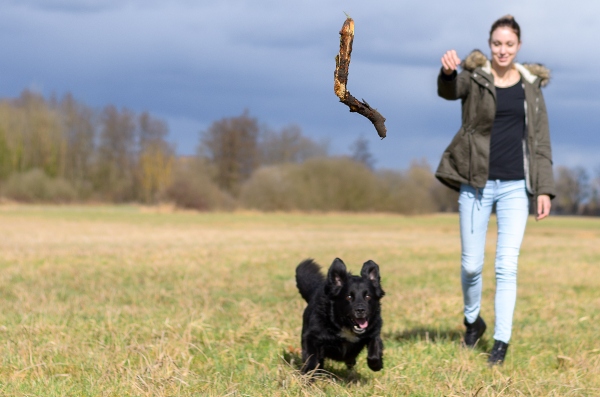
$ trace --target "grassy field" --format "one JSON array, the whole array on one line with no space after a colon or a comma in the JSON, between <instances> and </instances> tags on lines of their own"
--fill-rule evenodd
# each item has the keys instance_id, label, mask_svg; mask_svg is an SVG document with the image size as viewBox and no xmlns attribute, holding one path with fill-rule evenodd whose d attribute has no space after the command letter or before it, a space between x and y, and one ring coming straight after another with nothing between
<instances>
[{"instance_id":1,"label":"grassy field","mask_svg":"<svg viewBox=\"0 0 600 397\"><path fill-rule=\"evenodd\" d=\"M217 213L205 214L127 207L40 207L2 206L0 216L0 396L496 396L599 396L600 388L600 219L554 217L539 223L530 220L520 259L518 300L510 349L504 367L487 368L486 357L492 343L490 328L479 349L470 352L460 347L462 323L459 271L459 239L456 215L406 217L391 215ZM326 268L337 255L356 273L368 258L379 263L386 295L383 300L385 369L375 374L368 369L363 352L354 371L347 371L342 364L326 362L327 375L310 384L298 374L301 316L305 304L295 288L294 267L304 258L313 257ZM493 326L495 224L491 222L487 248L482 316Z\"/></svg>"}]
</instances>

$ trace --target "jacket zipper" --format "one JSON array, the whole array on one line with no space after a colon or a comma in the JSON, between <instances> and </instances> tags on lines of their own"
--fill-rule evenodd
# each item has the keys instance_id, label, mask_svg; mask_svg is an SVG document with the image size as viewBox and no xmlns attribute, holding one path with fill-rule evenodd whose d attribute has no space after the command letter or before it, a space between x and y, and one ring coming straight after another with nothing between
<instances>
[{"instance_id":1,"label":"jacket zipper","mask_svg":"<svg viewBox=\"0 0 600 397\"><path fill-rule=\"evenodd\" d=\"M473 178L473 153L474 151L472 145L473 140L472 137L475 131L470 125L467 131L468 135L469 151L469 185L475 187L477 193L478 189L475 185ZM496 98L494 91L490 87L490 82L486 80L485 84L480 83L476 78L479 77L475 71L472 76L478 84L488 90L492 95L495 102ZM470 109L474 115L476 112L472 109Z\"/></svg>"},{"instance_id":2,"label":"jacket zipper","mask_svg":"<svg viewBox=\"0 0 600 397\"><path fill-rule=\"evenodd\" d=\"M529 133L529 123L528 110L527 99L526 97L524 102L525 120L525 135L522 142L523 149L524 167L524 171L526 184L526 188L529 193L533 195L534 194L531 183L530 172L529 160L530 154L528 141ZM524 84L523 87L525 89Z\"/></svg>"}]
</instances>

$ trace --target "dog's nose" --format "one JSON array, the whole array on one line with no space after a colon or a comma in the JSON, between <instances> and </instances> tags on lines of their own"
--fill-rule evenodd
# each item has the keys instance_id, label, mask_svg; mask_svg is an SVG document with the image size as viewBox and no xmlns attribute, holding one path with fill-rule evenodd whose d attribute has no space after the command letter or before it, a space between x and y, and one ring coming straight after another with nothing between
<instances>
[{"instance_id":1,"label":"dog's nose","mask_svg":"<svg viewBox=\"0 0 600 397\"><path fill-rule=\"evenodd\" d=\"M357 308L355 311L356 317L359 318L365 317L366 313L366 310L363 308Z\"/></svg>"}]
</instances>

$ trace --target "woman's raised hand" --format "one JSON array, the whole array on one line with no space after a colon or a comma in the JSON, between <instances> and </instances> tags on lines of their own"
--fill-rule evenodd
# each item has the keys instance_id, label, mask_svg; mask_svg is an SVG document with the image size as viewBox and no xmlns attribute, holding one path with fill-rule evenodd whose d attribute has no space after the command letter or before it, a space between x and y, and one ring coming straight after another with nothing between
<instances>
[{"instance_id":1,"label":"woman's raised hand","mask_svg":"<svg viewBox=\"0 0 600 397\"><path fill-rule=\"evenodd\" d=\"M441 60L443 73L449 75L456 71L461 62L461 61L457 54L455 50L449 50L442 56Z\"/></svg>"}]
</instances>

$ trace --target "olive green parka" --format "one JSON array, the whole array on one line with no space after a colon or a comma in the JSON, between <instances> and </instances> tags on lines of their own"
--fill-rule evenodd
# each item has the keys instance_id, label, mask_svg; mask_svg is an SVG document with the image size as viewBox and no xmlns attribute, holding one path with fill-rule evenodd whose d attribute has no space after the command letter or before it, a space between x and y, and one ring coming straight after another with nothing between
<instances>
[{"instance_id":1,"label":"olive green parka","mask_svg":"<svg viewBox=\"0 0 600 397\"><path fill-rule=\"evenodd\" d=\"M438 77L438 95L448 100L462 99L462 125L443 154L435 175L442 183L455 190L459 190L462 183L482 190L488 180L491 131L496 112L496 93L490 60L478 50L474 50L462 63L463 71L450 81L443 79L441 73ZM541 89L549 82L549 70L538 64L515 64L516 69L520 72L525 95L526 131L523 138L524 172L528 194L533 196L544 195L555 196L555 189L552 166L552 159L547 112Z\"/></svg>"}]
</instances>

